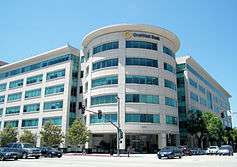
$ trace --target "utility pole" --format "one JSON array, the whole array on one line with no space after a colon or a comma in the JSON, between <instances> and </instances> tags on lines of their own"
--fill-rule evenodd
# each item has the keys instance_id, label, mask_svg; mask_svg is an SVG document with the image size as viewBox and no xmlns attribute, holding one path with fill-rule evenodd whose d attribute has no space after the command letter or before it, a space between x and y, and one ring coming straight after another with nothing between
<instances>
[{"instance_id":1,"label":"utility pole","mask_svg":"<svg viewBox=\"0 0 237 167\"><path fill-rule=\"evenodd\" d=\"M117 98L117 106L118 104L117 108L118 106L117 117L117 127L118 125L117 132L117 155L119 158L120 154L120 99L117 95L116 100Z\"/></svg>"}]
</instances>

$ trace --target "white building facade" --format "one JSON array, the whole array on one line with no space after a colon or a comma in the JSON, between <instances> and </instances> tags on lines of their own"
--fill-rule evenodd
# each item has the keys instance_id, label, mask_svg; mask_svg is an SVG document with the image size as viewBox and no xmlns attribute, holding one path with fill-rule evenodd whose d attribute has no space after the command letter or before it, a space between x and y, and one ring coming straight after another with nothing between
<instances>
[{"instance_id":1,"label":"white building facade","mask_svg":"<svg viewBox=\"0 0 237 167\"><path fill-rule=\"evenodd\" d=\"M190 140L188 140L187 135L186 127L187 116L189 112L194 112L198 110L203 112L207 112L207 111L215 113L216 115L220 117L223 123L224 127L232 127L231 113L229 99L231 96L221 85L206 72L206 70L201 67L192 57L188 56L184 56L176 58L177 66L177 80L178 92L177 90L178 96L178 104L180 127L180 140L181 144L186 145L186 144L191 145Z\"/></svg>"},{"instance_id":2,"label":"white building facade","mask_svg":"<svg viewBox=\"0 0 237 167\"><path fill-rule=\"evenodd\" d=\"M175 53L179 48L179 40L174 34L164 29L158 27L143 25L134 25L127 24L123 25L116 25L102 28L88 34L84 39L82 44L83 48L82 67L84 74L82 81L84 89L83 97L86 108L96 112L101 109L104 115L100 121L96 115L86 112L86 122L92 134L91 139L87 147L93 149L92 151L107 151L112 148L116 148L116 128L111 125L110 121L116 123L117 119L118 103L116 98L119 97L120 119L120 123L123 134L123 138L120 143L120 148L125 150L128 146L132 146L137 152L154 152L159 148L169 145L177 145L179 141L178 115L176 85L176 71Z\"/></svg>"},{"instance_id":3,"label":"white building facade","mask_svg":"<svg viewBox=\"0 0 237 167\"><path fill-rule=\"evenodd\" d=\"M79 50L76 49L70 46L65 46L48 52L37 55L31 58L10 64L5 65L0 67L0 129L2 130L5 126L10 125L15 128L16 128L20 135L25 129L32 131L37 137L37 146L40 146L40 131L45 122L51 121L56 125L61 127L65 135L70 123L77 117L77 105L79 93L78 73L79 71Z\"/></svg>"}]
</instances>

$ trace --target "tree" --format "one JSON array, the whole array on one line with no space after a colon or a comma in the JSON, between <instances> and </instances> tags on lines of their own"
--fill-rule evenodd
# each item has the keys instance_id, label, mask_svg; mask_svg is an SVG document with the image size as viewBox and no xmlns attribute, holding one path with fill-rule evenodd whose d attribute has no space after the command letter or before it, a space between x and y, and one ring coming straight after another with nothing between
<instances>
[{"instance_id":1,"label":"tree","mask_svg":"<svg viewBox=\"0 0 237 167\"><path fill-rule=\"evenodd\" d=\"M84 144L89 141L89 135L90 133L86 126L80 119L76 119L73 123L71 127L70 127L68 132L67 135L67 139L69 143L70 144L74 146L76 146L80 144Z\"/></svg>"},{"instance_id":2,"label":"tree","mask_svg":"<svg viewBox=\"0 0 237 167\"><path fill-rule=\"evenodd\" d=\"M41 135L41 141L43 146L59 146L63 141L64 135L63 135L60 127L58 127L51 122L47 122L43 127L43 128L40 133Z\"/></svg>"},{"instance_id":3,"label":"tree","mask_svg":"<svg viewBox=\"0 0 237 167\"><path fill-rule=\"evenodd\" d=\"M224 127L220 118L213 113L211 112L203 112L203 119L206 125L209 140L211 143L215 141L216 142L220 142L222 139L222 137L224 133Z\"/></svg>"},{"instance_id":4,"label":"tree","mask_svg":"<svg viewBox=\"0 0 237 167\"><path fill-rule=\"evenodd\" d=\"M9 125L7 125L0 133L0 145L3 147L10 143L18 141L17 140L17 133L15 129Z\"/></svg>"},{"instance_id":5,"label":"tree","mask_svg":"<svg viewBox=\"0 0 237 167\"><path fill-rule=\"evenodd\" d=\"M32 132L28 130L24 130L20 137L20 142L33 144L34 146L36 143L36 135L32 133Z\"/></svg>"},{"instance_id":6,"label":"tree","mask_svg":"<svg viewBox=\"0 0 237 167\"><path fill-rule=\"evenodd\" d=\"M202 112L200 110L196 110L194 111L190 111L187 118L187 127L186 125L188 133L193 137L197 137L198 139L198 147L202 147L202 140L205 135L207 131L205 122L202 116Z\"/></svg>"}]
</instances>

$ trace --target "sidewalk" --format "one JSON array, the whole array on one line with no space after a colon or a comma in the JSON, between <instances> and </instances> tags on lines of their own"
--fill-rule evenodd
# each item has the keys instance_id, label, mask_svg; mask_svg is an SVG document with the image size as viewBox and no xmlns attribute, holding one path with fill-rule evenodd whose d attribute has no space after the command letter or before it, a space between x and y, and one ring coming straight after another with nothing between
<instances>
[{"instance_id":1,"label":"sidewalk","mask_svg":"<svg viewBox=\"0 0 237 167\"><path fill-rule=\"evenodd\" d=\"M109 154L100 154L96 153L98 154L94 153L90 154L74 153L66 153L62 155L67 156L89 156L104 157L117 157L117 154L113 154L113 156L112 156ZM143 157L152 158L156 157L156 154L130 154L130 157ZM120 157L126 157L129 155L125 154L120 154Z\"/></svg>"}]
</instances>

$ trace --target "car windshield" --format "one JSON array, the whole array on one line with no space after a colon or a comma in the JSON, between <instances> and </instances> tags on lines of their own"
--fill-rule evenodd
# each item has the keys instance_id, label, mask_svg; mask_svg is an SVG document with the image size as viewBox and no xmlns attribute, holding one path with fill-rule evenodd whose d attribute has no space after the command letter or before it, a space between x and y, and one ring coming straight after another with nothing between
<instances>
[{"instance_id":1,"label":"car windshield","mask_svg":"<svg viewBox=\"0 0 237 167\"><path fill-rule=\"evenodd\" d=\"M214 146L212 146L208 148L212 149L216 149L218 147Z\"/></svg>"},{"instance_id":2,"label":"car windshield","mask_svg":"<svg viewBox=\"0 0 237 167\"><path fill-rule=\"evenodd\" d=\"M24 148L33 148L33 145L29 144L24 144Z\"/></svg>"},{"instance_id":3,"label":"car windshield","mask_svg":"<svg viewBox=\"0 0 237 167\"><path fill-rule=\"evenodd\" d=\"M223 146L220 148L221 150L228 149L230 148L226 146Z\"/></svg>"},{"instance_id":4,"label":"car windshield","mask_svg":"<svg viewBox=\"0 0 237 167\"><path fill-rule=\"evenodd\" d=\"M162 148L161 151L170 151L174 149L173 147L164 147L166 148Z\"/></svg>"}]
</instances>

